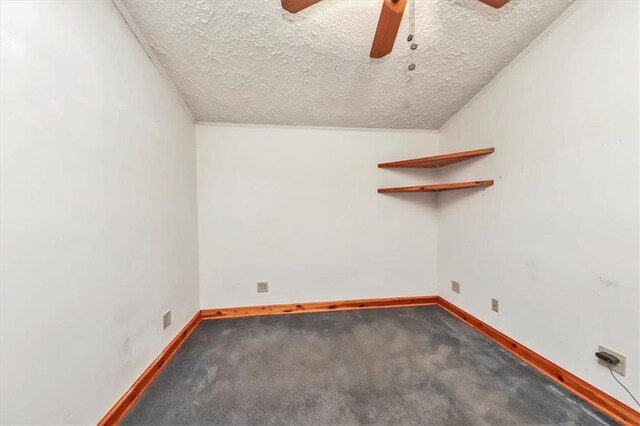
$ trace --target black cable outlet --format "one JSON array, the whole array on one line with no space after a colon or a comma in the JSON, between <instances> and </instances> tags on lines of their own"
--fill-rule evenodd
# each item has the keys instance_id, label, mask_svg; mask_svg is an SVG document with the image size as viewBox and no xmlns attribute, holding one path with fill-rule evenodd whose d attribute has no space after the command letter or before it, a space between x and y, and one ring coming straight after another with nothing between
<instances>
[{"instance_id":1,"label":"black cable outlet","mask_svg":"<svg viewBox=\"0 0 640 426\"><path fill-rule=\"evenodd\" d=\"M619 358L607 352L603 351L600 351L595 353L596 357L608 364L612 366L618 365L620 361Z\"/></svg>"}]
</instances>

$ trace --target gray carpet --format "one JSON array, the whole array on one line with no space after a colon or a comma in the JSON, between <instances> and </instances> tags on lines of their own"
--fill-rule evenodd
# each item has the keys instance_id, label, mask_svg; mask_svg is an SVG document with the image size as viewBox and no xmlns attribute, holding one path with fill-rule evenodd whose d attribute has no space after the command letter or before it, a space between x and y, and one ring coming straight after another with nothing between
<instances>
[{"instance_id":1,"label":"gray carpet","mask_svg":"<svg viewBox=\"0 0 640 426\"><path fill-rule=\"evenodd\" d=\"M175 425L186 424L262 425L267 424L322 425L345 424L426 424L435 425L498 424L512 425L533 424L616 424L611 419L579 399L437 306L422 307L366 310L203 321L126 417L123 424Z\"/></svg>"}]
</instances>

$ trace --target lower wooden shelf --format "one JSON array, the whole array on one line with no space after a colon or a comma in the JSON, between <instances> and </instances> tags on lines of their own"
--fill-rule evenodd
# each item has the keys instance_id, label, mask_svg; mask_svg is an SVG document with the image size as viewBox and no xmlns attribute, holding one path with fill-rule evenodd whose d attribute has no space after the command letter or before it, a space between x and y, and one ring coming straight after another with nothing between
<instances>
[{"instance_id":1,"label":"lower wooden shelf","mask_svg":"<svg viewBox=\"0 0 640 426\"><path fill-rule=\"evenodd\" d=\"M378 193L395 193L418 192L435 192L457 190L478 187L483 187L492 186L495 182L492 180L481 180L483 181L478 181L454 183L449 183L428 185L390 188L384 188L378 189Z\"/></svg>"}]
</instances>

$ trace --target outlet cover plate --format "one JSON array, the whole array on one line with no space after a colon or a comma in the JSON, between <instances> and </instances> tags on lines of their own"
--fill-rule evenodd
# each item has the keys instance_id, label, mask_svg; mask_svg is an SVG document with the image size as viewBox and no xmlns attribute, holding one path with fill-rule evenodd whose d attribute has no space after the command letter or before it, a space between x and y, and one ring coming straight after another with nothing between
<instances>
[{"instance_id":1,"label":"outlet cover plate","mask_svg":"<svg viewBox=\"0 0 640 426\"><path fill-rule=\"evenodd\" d=\"M491 309L496 312L499 312L499 303L498 299L492 298L491 301Z\"/></svg>"},{"instance_id":2,"label":"outlet cover plate","mask_svg":"<svg viewBox=\"0 0 640 426\"><path fill-rule=\"evenodd\" d=\"M627 357L617 352L603 346L598 346L598 352L603 351L611 354L615 356L620 360L619 364L615 366L611 366L598 358L598 363L601 365L610 367L613 371L623 376L627 375L626 374L626 367Z\"/></svg>"},{"instance_id":3,"label":"outlet cover plate","mask_svg":"<svg viewBox=\"0 0 640 426\"><path fill-rule=\"evenodd\" d=\"M258 282L257 285L257 292L260 293L264 293L268 292L268 282Z\"/></svg>"},{"instance_id":4,"label":"outlet cover plate","mask_svg":"<svg viewBox=\"0 0 640 426\"><path fill-rule=\"evenodd\" d=\"M451 290L455 293L461 294L460 293L460 283L452 280L451 283Z\"/></svg>"}]
</instances>

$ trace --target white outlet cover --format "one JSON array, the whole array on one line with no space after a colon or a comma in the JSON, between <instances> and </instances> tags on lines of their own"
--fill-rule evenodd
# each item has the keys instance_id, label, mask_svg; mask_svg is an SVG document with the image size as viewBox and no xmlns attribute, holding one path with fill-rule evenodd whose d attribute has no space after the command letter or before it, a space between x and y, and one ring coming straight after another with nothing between
<instances>
[{"instance_id":1,"label":"white outlet cover","mask_svg":"<svg viewBox=\"0 0 640 426\"><path fill-rule=\"evenodd\" d=\"M623 376L627 375L626 374L626 367L627 357L617 352L603 346L598 346L598 352L603 351L611 354L615 356L620 360L619 364L615 366L611 366L598 358L598 363L606 367L610 367L613 371Z\"/></svg>"}]
</instances>

